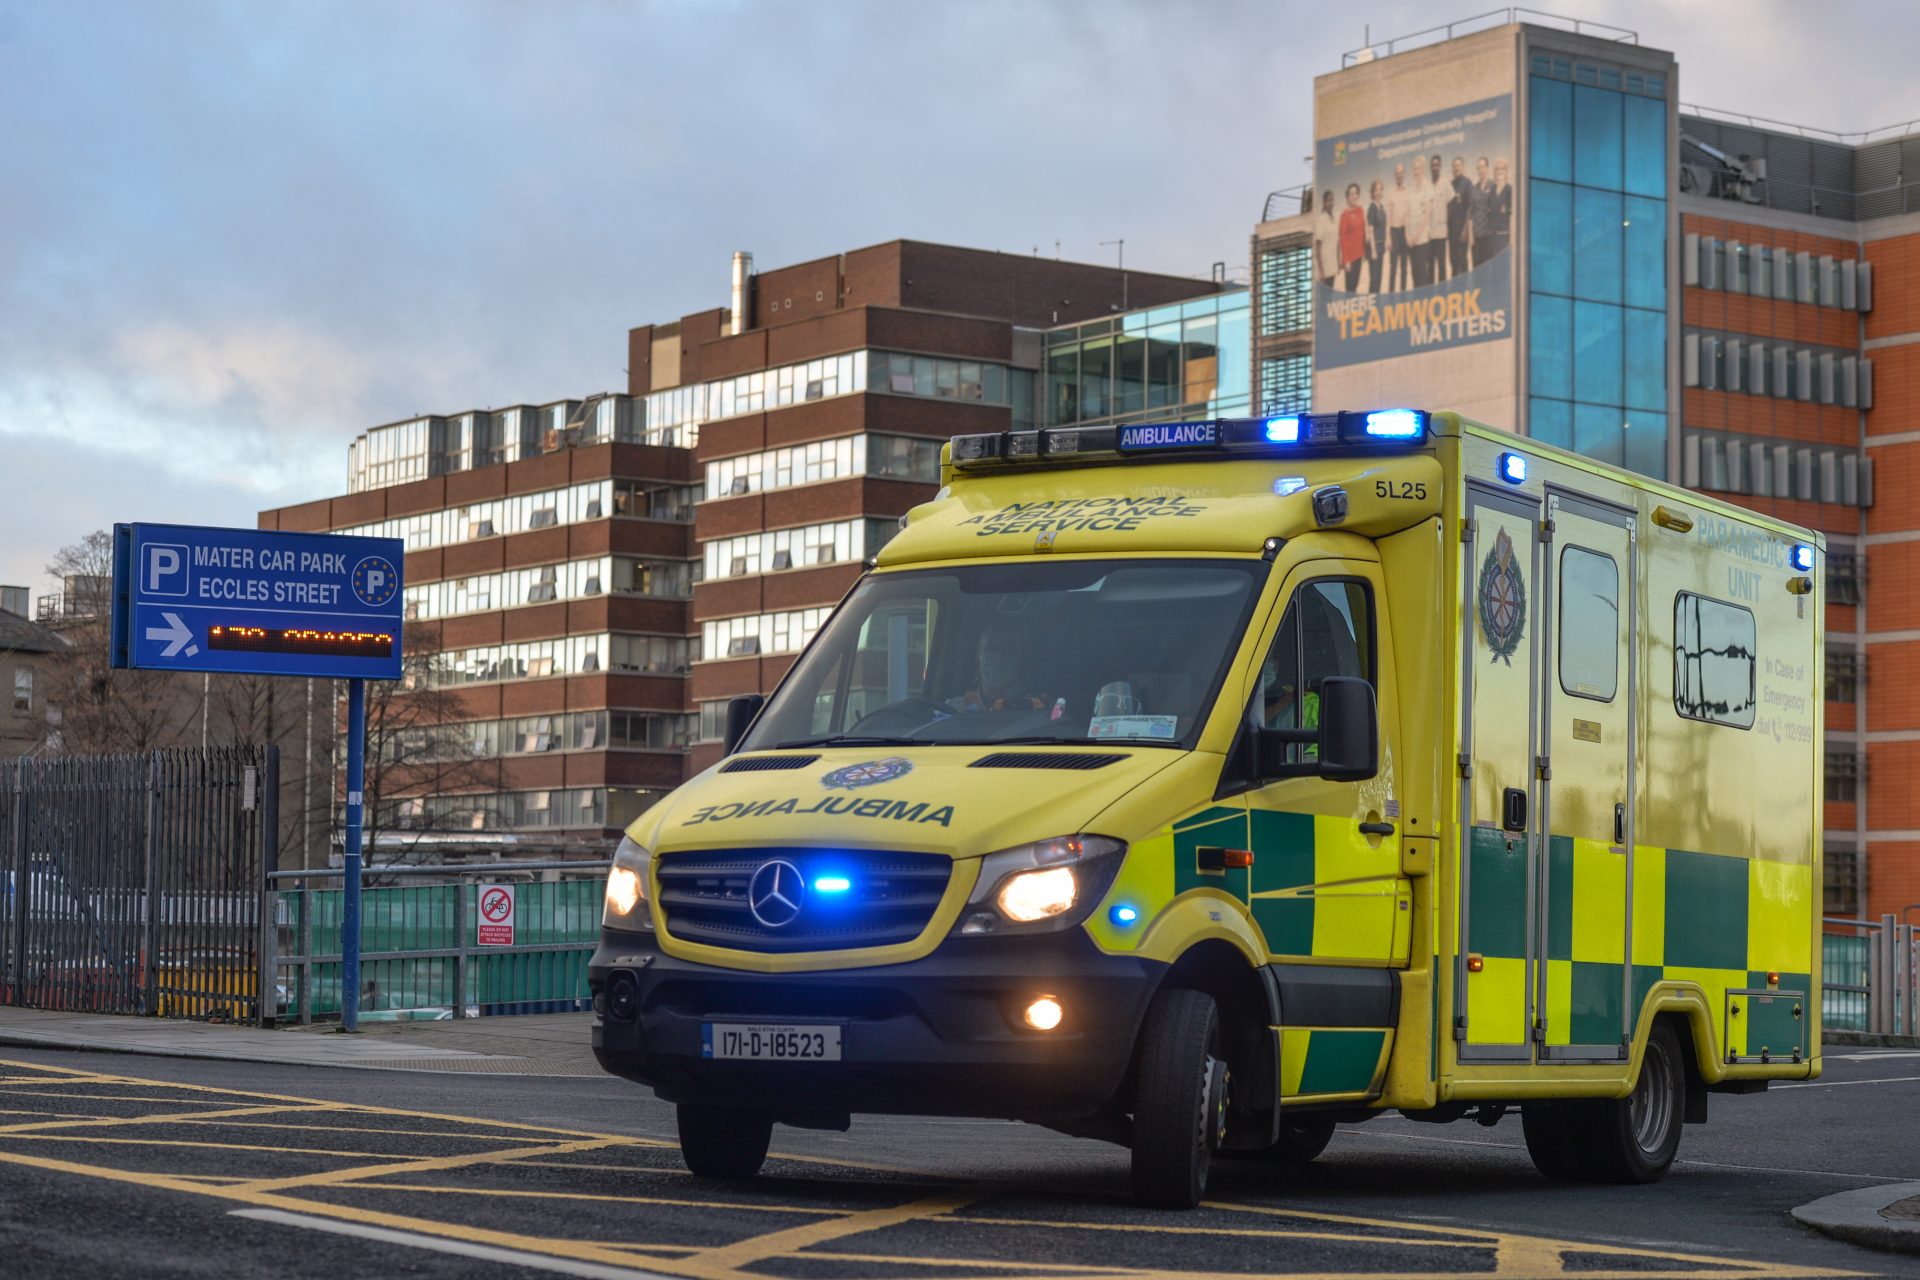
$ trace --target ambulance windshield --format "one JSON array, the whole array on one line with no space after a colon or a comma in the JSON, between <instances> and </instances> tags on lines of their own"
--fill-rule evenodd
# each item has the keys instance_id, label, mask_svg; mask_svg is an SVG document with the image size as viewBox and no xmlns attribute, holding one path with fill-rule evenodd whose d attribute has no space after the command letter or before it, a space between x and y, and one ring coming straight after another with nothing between
<instances>
[{"instance_id":1,"label":"ambulance windshield","mask_svg":"<svg viewBox=\"0 0 1920 1280\"><path fill-rule=\"evenodd\" d=\"M828 623L760 717L744 749L821 745L1124 741L1190 747L1237 645L1266 567L1260 560L1047 560L1011 565L966 564L873 575L863 582Z\"/></svg>"}]
</instances>

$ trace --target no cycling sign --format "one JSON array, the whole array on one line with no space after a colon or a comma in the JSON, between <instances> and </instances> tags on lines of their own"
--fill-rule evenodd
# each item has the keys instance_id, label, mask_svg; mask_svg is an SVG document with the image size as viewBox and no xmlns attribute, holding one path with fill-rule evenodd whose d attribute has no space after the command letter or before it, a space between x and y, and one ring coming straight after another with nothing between
<instances>
[{"instance_id":1,"label":"no cycling sign","mask_svg":"<svg viewBox=\"0 0 1920 1280\"><path fill-rule=\"evenodd\" d=\"M508 884L484 884L479 887L477 943L483 946L511 946L515 944L515 886Z\"/></svg>"}]
</instances>

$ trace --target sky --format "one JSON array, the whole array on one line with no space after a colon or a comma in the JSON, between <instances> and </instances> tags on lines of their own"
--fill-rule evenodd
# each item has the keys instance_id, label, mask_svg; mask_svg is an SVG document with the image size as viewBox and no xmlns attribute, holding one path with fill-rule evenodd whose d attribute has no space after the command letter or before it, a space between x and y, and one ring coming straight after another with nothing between
<instances>
[{"instance_id":1,"label":"sky","mask_svg":"<svg viewBox=\"0 0 1920 1280\"><path fill-rule=\"evenodd\" d=\"M1266 193L1307 180L1313 77L1339 67L1342 52L1481 11L1483 6L1274 0L793 0L243 3L0 0L0 582L47 588L43 568L58 548L121 520L252 526L258 510L345 492L348 442L367 427L411 416L574 397L624 386L625 330L726 303L730 253L745 248L767 269L901 237L1107 263L1124 237L1129 267L1203 276L1218 259L1242 269ZM1683 101L1850 132L1920 117L1910 66L1920 15L1908 2L1590 0L1556 12L1617 25L1679 55Z\"/></svg>"}]
</instances>

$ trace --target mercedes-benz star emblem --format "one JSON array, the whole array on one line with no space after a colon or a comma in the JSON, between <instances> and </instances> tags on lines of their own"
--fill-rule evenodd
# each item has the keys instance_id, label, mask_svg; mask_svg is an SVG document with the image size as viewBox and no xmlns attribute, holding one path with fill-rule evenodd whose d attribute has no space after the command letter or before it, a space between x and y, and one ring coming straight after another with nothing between
<instances>
[{"instance_id":1,"label":"mercedes-benz star emblem","mask_svg":"<svg viewBox=\"0 0 1920 1280\"><path fill-rule=\"evenodd\" d=\"M748 904L753 917L767 929L779 929L792 923L799 915L804 894L804 879L796 864L783 860L773 860L762 864L753 875L748 885Z\"/></svg>"}]
</instances>

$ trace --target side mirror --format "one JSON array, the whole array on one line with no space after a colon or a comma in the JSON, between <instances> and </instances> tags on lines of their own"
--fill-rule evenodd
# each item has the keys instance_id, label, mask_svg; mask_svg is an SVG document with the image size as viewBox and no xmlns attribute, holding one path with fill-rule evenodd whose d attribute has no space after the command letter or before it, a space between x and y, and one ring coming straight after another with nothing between
<instances>
[{"instance_id":1,"label":"side mirror","mask_svg":"<svg viewBox=\"0 0 1920 1280\"><path fill-rule=\"evenodd\" d=\"M724 754L730 755L735 752L765 702L765 697L760 694L749 694L735 697L729 701L726 716Z\"/></svg>"},{"instance_id":2,"label":"side mirror","mask_svg":"<svg viewBox=\"0 0 1920 1280\"><path fill-rule=\"evenodd\" d=\"M1318 693L1317 728L1296 729L1256 729L1257 776L1262 780L1317 776L1337 781L1361 781L1378 774L1378 726L1374 687L1367 680L1356 677L1326 677ZM1291 758L1302 745L1314 748L1302 758Z\"/></svg>"},{"instance_id":3,"label":"side mirror","mask_svg":"<svg viewBox=\"0 0 1920 1280\"><path fill-rule=\"evenodd\" d=\"M1327 677L1321 689L1318 771L1322 777L1342 781L1357 781L1372 778L1378 773L1378 725L1375 690L1371 683L1358 677Z\"/></svg>"}]
</instances>

